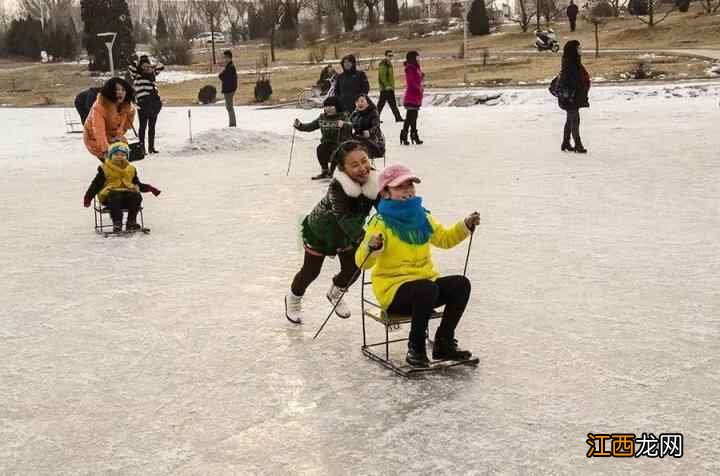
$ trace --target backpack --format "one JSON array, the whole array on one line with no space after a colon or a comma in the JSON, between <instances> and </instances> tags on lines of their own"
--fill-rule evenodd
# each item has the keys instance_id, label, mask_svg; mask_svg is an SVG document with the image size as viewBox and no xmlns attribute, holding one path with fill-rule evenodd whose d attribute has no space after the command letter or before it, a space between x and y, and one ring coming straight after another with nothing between
<instances>
[{"instance_id":1,"label":"backpack","mask_svg":"<svg viewBox=\"0 0 720 476\"><path fill-rule=\"evenodd\" d=\"M555 97L558 97L560 93L558 86L559 82L559 76L555 76L551 81L549 86L548 89L551 95Z\"/></svg>"}]
</instances>

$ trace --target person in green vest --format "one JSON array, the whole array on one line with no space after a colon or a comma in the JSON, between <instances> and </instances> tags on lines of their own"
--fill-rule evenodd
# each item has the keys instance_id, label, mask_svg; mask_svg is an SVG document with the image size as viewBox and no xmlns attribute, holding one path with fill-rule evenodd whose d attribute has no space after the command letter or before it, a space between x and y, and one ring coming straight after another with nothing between
<instances>
[{"instance_id":1,"label":"person in green vest","mask_svg":"<svg viewBox=\"0 0 720 476\"><path fill-rule=\"evenodd\" d=\"M379 115L387 101L395 117L396 122L405 122L400 113L397 106L395 94L395 85L394 72L392 63L393 53L391 49L385 52L385 58L379 63L378 72L378 79L380 91L380 96L377 107Z\"/></svg>"}]
</instances>

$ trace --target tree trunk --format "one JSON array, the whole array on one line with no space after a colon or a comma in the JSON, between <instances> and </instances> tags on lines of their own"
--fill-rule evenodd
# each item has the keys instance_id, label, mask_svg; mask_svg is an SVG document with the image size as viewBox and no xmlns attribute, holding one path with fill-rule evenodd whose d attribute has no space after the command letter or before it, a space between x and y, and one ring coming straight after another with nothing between
<instances>
[{"instance_id":1,"label":"tree trunk","mask_svg":"<svg viewBox=\"0 0 720 476\"><path fill-rule=\"evenodd\" d=\"M275 30L276 32L275 24L273 24L271 28L270 35L270 42L271 58L271 62L275 62L276 61L275 52Z\"/></svg>"},{"instance_id":2,"label":"tree trunk","mask_svg":"<svg viewBox=\"0 0 720 476\"><path fill-rule=\"evenodd\" d=\"M598 58L599 56L599 24L595 22L595 57Z\"/></svg>"}]
</instances>

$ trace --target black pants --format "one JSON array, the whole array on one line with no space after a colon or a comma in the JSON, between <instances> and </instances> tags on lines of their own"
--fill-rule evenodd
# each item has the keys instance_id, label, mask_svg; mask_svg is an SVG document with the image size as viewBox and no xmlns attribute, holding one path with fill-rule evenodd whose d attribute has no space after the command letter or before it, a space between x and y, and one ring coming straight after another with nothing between
<instances>
[{"instance_id":1,"label":"black pants","mask_svg":"<svg viewBox=\"0 0 720 476\"><path fill-rule=\"evenodd\" d=\"M579 130L580 122L580 118L579 109L567 109L566 112L567 113L565 127L564 125L563 143L569 146L571 135L574 142L574 146L577 148L582 146Z\"/></svg>"},{"instance_id":2,"label":"black pants","mask_svg":"<svg viewBox=\"0 0 720 476\"><path fill-rule=\"evenodd\" d=\"M569 22L571 31L574 32L576 29L576 17L572 18L569 18Z\"/></svg>"},{"instance_id":3,"label":"black pants","mask_svg":"<svg viewBox=\"0 0 720 476\"><path fill-rule=\"evenodd\" d=\"M337 144L326 143L322 143L318 145L316 150L317 158L322 170L327 172L329 169L332 154L335 150L337 148Z\"/></svg>"},{"instance_id":4,"label":"black pants","mask_svg":"<svg viewBox=\"0 0 720 476\"><path fill-rule=\"evenodd\" d=\"M419 113L419 109L406 109L406 115L402 130L403 134L407 134L408 129L410 129L412 135L417 135L418 131L417 130L417 122Z\"/></svg>"},{"instance_id":5,"label":"black pants","mask_svg":"<svg viewBox=\"0 0 720 476\"><path fill-rule=\"evenodd\" d=\"M106 204L110 211L111 218L114 224L122 223L123 215L123 209L127 209L128 213L127 220L128 223L136 223L138 214L142 200L142 196L139 192L125 191L111 191L107 197Z\"/></svg>"},{"instance_id":6,"label":"black pants","mask_svg":"<svg viewBox=\"0 0 720 476\"><path fill-rule=\"evenodd\" d=\"M380 92L379 100L377 105L378 113L380 116L386 102L387 102L397 122L398 121L403 121L396 103L396 98L394 90L385 90Z\"/></svg>"},{"instance_id":7,"label":"black pants","mask_svg":"<svg viewBox=\"0 0 720 476\"><path fill-rule=\"evenodd\" d=\"M325 256L319 256L311 254L305 251L304 262L301 269L295 276L291 286L291 290L295 296L303 296L308 286L317 278L321 271ZM359 275L355 260L355 248L338 254L341 268L340 272L333 277L333 284L338 287L343 288L347 288L352 285Z\"/></svg>"},{"instance_id":8,"label":"black pants","mask_svg":"<svg viewBox=\"0 0 720 476\"><path fill-rule=\"evenodd\" d=\"M155 128L158 115L156 114L151 115L143 112L143 109L139 109L139 140L145 145L145 131L147 126L148 134L148 142L149 150L155 150Z\"/></svg>"},{"instance_id":9,"label":"black pants","mask_svg":"<svg viewBox=\"0 0 720 476\"><path fill-rule=\"evenodd\" d=\"M457 325L466 307L470 295L471 285L469 280L463 276L456 275L439 278L435 281L425 280L419 280L406 283L400 286L392 302L388 308L388 312L398 314L411 315L412 319L408 345L419 350L423 350L428 321L434 308L445 305L444 314L436 334L435 338L452 339Z\"/></svg>"}]
</instances>

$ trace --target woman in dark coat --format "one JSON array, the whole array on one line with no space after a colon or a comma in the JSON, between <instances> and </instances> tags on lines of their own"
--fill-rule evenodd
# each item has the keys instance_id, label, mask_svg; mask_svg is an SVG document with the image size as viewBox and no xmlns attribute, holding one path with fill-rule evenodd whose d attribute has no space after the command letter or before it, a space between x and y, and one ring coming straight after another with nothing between
<instances>
[{"instance_id":1,"label":"woman in dark coat","mask_svg":"<svg viewBox=\"0 0 720 476\"><path fill-rule=\"evenodd\" d=\"M378 110L367 94L360 94L355 101L355 110L350 117L350 121L352 122L354 139L365 145L371 159L379 158L385 156L385 139L380 127L380 118Z\"/></svg>"},{"instance_id":2,"label":"woman in dark coat","mask_svg":"<svg viewBox=\"0 0 720 476\"><path fill-rule=\"evenodd\" d=\"M579 108L589 108L588 93L590 86L590 76L582 64L580 43L576 40L571 40L565 44L563 54L561 71L558 83L558 104L567 114L561 151L573 151L579 153L587 153L582 143L579 130L580 122ZM571 135L574 142L574 147L570 143Z\"/></svg>"}]
</instances>

